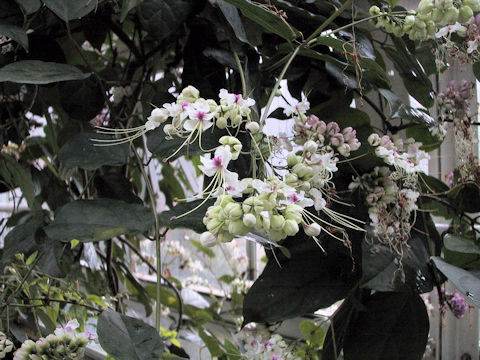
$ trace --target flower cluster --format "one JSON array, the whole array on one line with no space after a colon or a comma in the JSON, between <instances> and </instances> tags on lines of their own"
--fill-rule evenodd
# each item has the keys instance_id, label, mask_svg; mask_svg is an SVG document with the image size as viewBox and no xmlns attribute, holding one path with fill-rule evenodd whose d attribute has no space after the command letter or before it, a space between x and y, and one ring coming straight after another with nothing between
<instances>
[{"instance_id":1,"label":"flower cluster","mask_svg":"<svg viewBox=\"0 0 480 360\"><path fill-rule=\"evenodd\" d=\"M379 27L384 27L386 31L400 37L406 34L413 40L426 40L437 33L437 37L445 36L449 36L454 33L461 37L465 37L467 33L466 27L461 25L467 25L470 21L475 12L480 11L480 0L421 0L416 11L412 11L405 15L400 14L389 9L383 11L377 6L370 7L370 15L375 18L371 20Z\"/></svg>"},{"instance_id":2,"label":"flower cluster","mask_svg":"<svg viewBox=\"0 0 480 360\"><path fill-rule=\"evenodd\" d=\"M463 181L470 180L480 180L480 170L478 167L478 160L474 152L474 137L472 129L472 116L470 113L470 104L473 100L474 92L473 93L474 83L465 81L459 83L454 80L452 80L444 91L439 94L439 104L441 116L443 120L453 123L455 138L455 150L461 176Z\"/></svg>"},{"instance_id":3,"label":"flower cluster","mask_svg":"<svg viewBox=\"0 0 480 360\"><path fill-rule=\"evenodd\" d=\"M375 133L369 136L368 141L371 146L375 147L375 154L384 161L387 165L393 165L400 176L415 173L422 170L423 162L425 160L429 160L430 157L428 153L420 149L422 144L414 141L414 139L410 138L404 141L398 137L393 139L386 135L382 137Z\"/></svg>"},{"instance_id":4,"label":"flower cluster","mask_svg":"<svg viewBox=\"0 0 480 360\"><path fill-rule=\"evenodd\" d=\"M460 319L464 317L464 316L470 308L470 307L466 301L458 292L454 291L453 293L446 293L446 299L454 316Z\"/></svg>"},{"instance_id":5,"label":"flower cluster","mask_svg":"<svg viewBox=\"0 0 480 360\"><path fill-rule=\"evenodd\" d=\"M358 150L361 144L356 137L356 132L352 127L347 127L341 131L337 123L333 122L326 123L314 115L305 116L303 113L299 112L297 116L293 117L295 121L294 130L296 132L295 143L302 145L306 144L306 148L311 149L316 146L312 152L315 152L318 147L324 147L324 151L331 151L333 150L346 157L350 156L350 152Z\"/></svg>"},{"instance_id":6,"label":"flower cluster","mask_svg":"<svg viewBox=\"0 0 480 360\"><path fill-rule=\"evenodd\" d=\"M54 334L50 334L45 338L41 338L35 342L28 340L23 343L20 349L17 350L14 355L14 360L61 360L65 359L78 360L83 359L85 348L89 341L86 335L78 333L74 330L80 326L77 321L73 320L68 323L65 328L57 328Z\"/></svg>"},{"instance_id":7,"label":"flower cluster","mask_svg":"<svg viewBox=\"0 0 480 360\"><path fill-rule=\"evenodd\" d=\"M6 336L3 332L0 332L0 359L4 359L7 355L13 351L14 345Z\"/></svg>"},{"instance_id":8,"label":"flower cluster","mask_svg":"<svg viewBox=\"0 0 480 360\"><path fill-rule=\"evenodd\" d=\"M392 179L392 171L387 167L376 167L372 173L362 175L362 177L354 180L350 185L351 189L360 188L367 194L366 199L370 219L375 233L381 242L387 243L391 245L397 241L403 242L407 240L412 226L412 214L417 208L416 202L420 194L415 190L409 187L403 187Z\"/></svg>"},{"instance_id":9,"label":"flower cluster","mask_svg":"<svg viewBox=\"0 0 480 360\"><path fill-rule=\"evenodd\" d=\"M242 353L243 357L250 360L292 360L297 359L293 354L292 350L280 335L276 334L272 334L266 329L262 327L258 327L256 328L244 328L238 335L237 339L241 341L243 344L244 351Z\"/></svg>"}]
</instances>

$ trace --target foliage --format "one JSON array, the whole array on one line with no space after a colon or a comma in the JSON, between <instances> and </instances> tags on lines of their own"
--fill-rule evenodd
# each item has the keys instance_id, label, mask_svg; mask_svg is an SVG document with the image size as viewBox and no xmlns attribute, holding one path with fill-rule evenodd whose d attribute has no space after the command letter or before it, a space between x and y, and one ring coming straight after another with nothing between
<instances>
[{"instance_id":1,"label":"foliage","mask_svg":"<svg viewBox=\"0 0 480 360\"><path fill-rule=\"evenodd\" d=\"M187 228L201 233L210 229L203 216L213 207L227 207L219 200L199 198L192 180L204 172L198 156L217 146L227 131L216 125L191 142L156 129L144 136L146 119L194 86L205 99L217 98L220 88L253 100L248 107L248 129L241 114L237 134L242 151L228 169L244 178L265 178L271 142L283 140L281 136L267 137L260 130L268 117L283 119L315 115L344 129L352 126L361 145L348 161L338 162L338 171L331 179L336 211L366 223L375 223L372 208L398 211L399 204L374 193L379 184L388 189L385 173L398 170L381 151L408 154L413 144L370 138L371 134L394 135L405 129L427 152L439 147L443 139L443 124L467 110L449 102L451 93L471 94L452 85L443 97L435 92L429 77L445 64L446 51L455 45L463 60L474 64L478 57L471 18L480 8L476 1L466 1L459 10L453 5L434 16L429 0L422 0L415 16L386 2L376 0L369 16L364 8L354 20L351 2L323 1L173 0L27 0L7 0L0 3L0 191L11 194L16 205L27 202L27 211L16 211L0 222L5 238L1 259L0 328L18 349L27 338L21 320L33 338L42 336L41 327L50 333L73 317L79 321L82 332L91 319L97 318L99 342L112 359L189 358L181 344L192 331L213 357L238 360L246 353L267 356L262 346L251 347L240 338L221 339L208 329L212 322L228 327L224 311L228 302L236 324L280 322L344 301L325 327L309 321L300 324L304 344L287 344L258 325L259 338L278 340L282 351L307 359L335 359L343 351L345 359L421 359L428 336L428 319L419 294L428 292L448 278L466 298L478 305L480 263L477 230L480 197L478 165L461 164L448 185L415 169L415 182L408 175L399 181L416 207L402 213L401 239L337 222L318 235L311 223L299 230L299 220L280 235L266 227L242 233L266 248L266 267L258 279L251 279L242 266L233 266L215 281L226 297L205 303L199 293L184 301L191 288L171 274L170 268L191 269L195 281L199 261L209 270L219 255L196 237L192 239L195 258L178 242L169 240L172 229ZM156 329L141 320L126 316L129 296L141 302L147 315L156 301ZM281 92L303 101L306 95L312 107L302 114L297 103L283 105L270 114L272 100L278 95L281 77L287 81ZM393 86L386 60L390 60L406 91L423 106L418 109L403 103ZM157 287L141 282L135 275L133 263L141 263L157 276ZM449 230L440 237L430 214L452 220ZM352 100L372 105L374 116L351 107ZM442 98L444 114L435 118L429 113L437 100ZM368 20L391 34L380 42ZM157 261L140 249L155 240ZM455 23L458 19L457 33L431 34ZM456 135L472 123L465 114L462 124L455 123ZM163 196L170 210L159 211L157 197ZM162 249L175 260L161 267ZM298 131L294 143L306 147ZM297 105L296 116L283 114ZM168 323L168 328L160 327L160 314ZM318 222L331 220L318 212ZM295 149L302 162L306 151ZM337 147L343 157L351 149ZM292 171L298 160L281 170ZM228 260L244 261L227 255Z\"/></svg>"}]
</instances>

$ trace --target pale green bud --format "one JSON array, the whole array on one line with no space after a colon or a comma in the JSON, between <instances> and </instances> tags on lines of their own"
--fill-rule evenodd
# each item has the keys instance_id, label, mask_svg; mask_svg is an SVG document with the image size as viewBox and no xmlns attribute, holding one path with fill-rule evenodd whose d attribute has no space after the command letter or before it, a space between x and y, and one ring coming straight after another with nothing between
<instances>
[{"instance_id":1,"label":"pale green bud","mask_svg":"<svg viewBox=\"0 0 480 360\"><path fill-rule=\"evenodd\" d=\"M298 176L296 174L292 173L289 173L285 175L285 181L287 185L293 186L297 184L298 180Z\"/></svg>"},{"instance_id":2,"label":"pale green bud","mask_svg":"<svg viewBox=\"0 0 480 360\"><path fill-rule=\"evenodd\" d=\"M243 222L245 226L250 227L250 228L255 227L257 221L255 215L248 213L243 216Z\"/></svg>"},{"instance_id":3,"label":"pale green bud","mask_svg":"<svg viewBox=\"0 0 480 360\"><path fill-rule=\"evenodd\" d=\"M434 21L431 20L427 22L427 31L428 35L434 35L436 32L436 26L434 22Z\"/></svg>"},{"instance_id":4,"label":"pale green bud","mask_svg":"<svg viewBox=\"0 0 480 360\"><path fill-rule=\"evenodd\" d=\"M459 10L453 6L448 9L447 10L442 21L445 25L452 25L456 23L459 17Z\"/></svg>"},{"instance_id":5,"label":"pale green bud","mask_svg":"<svg viewBox=\"0 0 480 360\"><path fill-rule=\"evenodd\" d=\"M464 24L468 23L473 15L473 11L470 6L465 5L463 6L461 6L459 10L459 19L458 19L460 23Z\"/></svg>"},{"instance_id":6,"label":"pale green bud","mask_svg":"<svg viewBox=\"0 0 480 360\"><path fill-rule=\"evenodd\" d=\"M405 17L405 25L409 26L413 26L413 23L414 25L416 19L415 16L411 15L409 15Z\"/></svg>"},{"instance_id":7,"label":"pale green bud","mask_svg":"<svg viewBox=\"0 0 480 360\"><path fill-rule=\"evenodd\" d=\"M287 157L287 163L289 167L292 167L299 163L301 161L301 157L298 156L293 153L289 153Z\"/></svg>"},{"instance_id":8,"label":"pale green bud","mask_svg":"<svg viewBox=\"0 0 480 360\"><path fill-rule=\"evenodd\" d=\"M245 226L242 220L234 220L236 221L231 221L228 226L228 230L230 234L235 235L242 236L247 234L249 230L248 227Z\"/></svg>"},{"instance_id":9,"label":"pale green bud","mask_svg":"<svg viewBox=\"0 0 480 360\"><path fill-rule=\"evenodd\" d=\"M218 219L214 218L208 220L206 226L208 231L212 232L213 233L217 233L220 228L222 227L223 223L223 221L219 221Z\"/></svg>"},{"instance_id":10,"label":"pale green bud","mask_svg":"<svg viewBox=\"0 0 480 360\"><path fill-rule=\"evenodd\" d=\"M370 15L372 16L376 16L380 14L381 12L380 8L377 6L371 6L369 10Z\"/></svg>"},{"instance_id":11,"label":"pale green bud","mask_svg":"<svg viewBox=\"0 0 480 360\"><path fill-rule=\"evenodd\" d=\"M443 11L439 9L435 8L432 12L432 20L437 23L441 21L444 15Z\"/></svg>"},{"instance_id":12,"label":"pale green bud","mask_svg":"<svg viewBox=\"0 0 480 360\"><path fill-rule=\"evenodd\" d=\"M237 115L232 118L232 125L234 125L234 127L239 126L242 122L243 119L241 115Z\"/></svg>"},{"instance_id":13,"label":"pale green bud","mask_svg":"<svg viewBox=\"0 0 480 360\"><path fill-rule=\"evenodd\" d=\"M177 101L181 103L186 102L193 103L199 98L200 94L199 90L192 86L187 86L186 88L182 90L181 94L178 96Z\"/></svg>"},{"instance_id":14,"label":"pale green bud","mask_svg":"<svg viewBox=\"0 0 480 360\"><path fill-rule=\"evenodd\" d=\"M284 211L284 215L285 219L290 219L295 221L299 224L302 220L302 216L303 208L298 205L294 204L290 204L288 205L287 205Z\"/></svg>"},{"instance_id":15,"label":"pale green bud","mask_svg":"<svg viewBox=\"0 0 480 360\"><path fill-rule=\"evenodd\" d=\"M225 231L218 234L218 240L223 243L226 243L232 241L234 237L231 233Z\"/></svg>"},{"instance_id":16,"label":"pale green bud","mask_svg":"<svg viewBox=\"0 0 480 360\"><path fill-rule=\"evenodd\" d=\"M237 220L241 218L243 214L243 212L240 204L235 202L234 203L230 203L225 206L224 210L227 216L230 220Z\"/></svg>"},{"instance_id":17,"label":"pale green bud","mask_svg":"<svg viewBox=\"0 0 480 360\"><path fill-rule=\"evenodd\" d=\"M269 237L271 241L273 241L277 242L282 240L286 238L287 236L283 230L278 231L276 230L270 230L269 233Z\"/></svg>"},{"instance_id":18,"label":"pale green bud","mask_svg":"<svg viewBox=\"0 0 480 360\"><path fill-rule=\"evenodd\" d=\"M417 9L418 13L422 14L426 14L431 12L432 11L434 7L434 3L433 0L421 0L419 4Z\"/></svg>"},{"instance_id":19,"label":"pale green bud","mask_svg":"<svg viewBox=\"0 0 480 360\"><path fill-rule=\"evenodd\" d=\"M220 117L218 118L217 118L215 123L218 128L221 129L225 129L227 126L227 121L225 117Z\"/></svg>"},{"instance_id":20,"label":"pale green bud","mask_svg":"<svg viewBox=\"0 0 480 360\"><path fill-rule=\"evenodd\" d=\"M472 9L473 12L477 12L480 11L480 0L464 0L463 3L463 5L468 6Z\"/></svg>"},{"instance_id":21,"label":"pale green bud","mask_svg":"<svg viewBox=\"0 0 480 360\"><path fill-rule=\"evenodd\" d=\"M256 122L249 122L246 124L246 128L250 133L255 134L260 130L260 125Z\"/></svg>"},{"instance_id":22,"label":"pale green bud","mask_svg":"<svg viewBox=\"0 0 480 360\"><path fill-rule=\"evenodd\" d=\"M288 236L292 236L299 232L299 228L298 223L294 220L287 219L284 224L282 229L286 234Z\"/></svg>"},{"instance_id":23,"label":"pale green bud","mask_svg":"<svg viewBox=\"0 0 480 360\"><path fill-rule=\"evenodd\" d=\"M227 195L222 195L218 197L215 203L216 206L221 206L219 207L225 208L225 206L229 203L235 202L234 201L232 197L233 196Z\"/></svg>"},{"instance_id":24,"label":"pale green bud","mask_svg":"<svg viewBox=\"0 0 480 360\"><path fill-rule=\"evenodd\" d=\"M278 215L272 215L270 224L271 225L271 229L279 231L280 229L281 231L283 227L285 222L285 218L281 215L277 214Z\"/></svg>"},{"instance_id":25,"label":"pale green bud","mask_svg":"<svg viewBox=\"0 0 480 360\"><path fill-rule=\"evenodd\" d=\"M296 164L292 169L292 172L298 175L299 178L303 178L308 173L308 169L309 169L306 165L299 163L300 164Z\"/></svg>"},{"instance_id":26,"label":"pale green bud","mask_svg":"<svg viewBox=\"0 0 480 360\"><path fill-rule=\"evenodd\" d=\"M208 232L203 232L200 237L200 241L202 245L209 247L211 247L215 245L216 243L216 239L214 235L210 232L206 231Z\"/></svg>"},{"instance_id":27,"label":"pale green bud","mask_svg":"<svg viewBox=\"0 0 480 360\"><path fill-rule=\"evenodd\" d=\"M374 133L372 133L368 138L368 143L373 146L378 146L380 143L380 136L378 134Z\"/></svg>"}]
</instances>

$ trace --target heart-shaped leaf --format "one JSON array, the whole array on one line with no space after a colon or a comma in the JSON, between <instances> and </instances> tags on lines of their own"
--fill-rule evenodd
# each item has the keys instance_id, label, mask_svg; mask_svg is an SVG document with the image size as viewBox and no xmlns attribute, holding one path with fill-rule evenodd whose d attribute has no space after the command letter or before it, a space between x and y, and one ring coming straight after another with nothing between
<instances>
[{"instance_id":1,"label":"heart-shaped leaf","mask_svg":"<svg viewBox=\"0 0 480 360\"><path fill-rule=\"evenodd\" d=\"M150 210L139 204L131 203L127 203L119 200L107 199L98 199L94 200L77 200L69 203L60 208L56 213L54 221L44 229L47 234L51 239L68 242L74 238L83 242L106 240L119 235L124 234L140 233L148 231L155 221Z\"/></svg>"},{"instance_id":2,"label":"heart-shaped leaf","mask_svg":"<svg viewBox=\"0 0 480 360\"><path fill-rule=\"evenodd\" d=\"M108 310L99 315L97 330L99 342L103 349L117 360L156 360L162 357L164 349L164 345L156 329L140 320Z\"/></svg>"},{"instance_id":3,"label":"heart-shaped leaf","mask_svg":"<svg viewBox=\"0 0 480 360\"><path fill-rule=\"evenodd\" d=\"M45 5L53 12L64 21L68 21L80 18L88 14L95 9L98 5L98 0L42 0Z\"/></svg>"},{"instance_id":4,"label":"heart-shaped leaf","mask_svg":"<svg viewBox=\"0 0 480 360\"><path fill-rule=\"evenodd\" d=\"M10 82L26 84L35 84L39 85L70 80L80 80L88 78L92 73L84 73L76 67L72 65L59 63L47 62L36 60L23 60L11 63L0 68L0 82L10 81Z\"/></svg>"},{"instance_id":5,"label":"heart-shaped leaf","mask_svg":"<svg viewBox=\"0 0 480 360\"><path fill-rule=\"evenodd\" d=\"M350 324L345 337L344 346L344 360L421 360L427 343L429 328L429 321L424 302L419 295L412 294L385 292L376 292L364 303L366 310L361 312Z\"/></svg>"}]
</instances>

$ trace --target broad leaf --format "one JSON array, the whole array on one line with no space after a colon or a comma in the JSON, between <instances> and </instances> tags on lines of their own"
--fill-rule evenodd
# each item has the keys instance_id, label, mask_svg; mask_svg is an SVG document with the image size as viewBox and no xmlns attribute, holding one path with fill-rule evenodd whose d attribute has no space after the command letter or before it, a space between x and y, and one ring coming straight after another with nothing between
<instances>
[{"instance_id":1,"label":"broad leaf","mask_svg":"<svg viewBox=\"0 0 480 360\"><path fill-rule=\"evenodd\" d=\"M40 1L41 0L16 0L16 1L21 7L26 14L29 15L39 10L42 5Z\"/></svg>"},{"instance_id":2,"label":"broad leaf","mask_svg":"<svg viewBox=\"0 0 480 360\"><path fill-rule=\"evenodd\" d=\"M80 80L88 78L92 73L84 73L76 67L72 65L34 60L23 60L11 63L0 68L0 82L10 81L10 82L26 84L38 84L38 85L70 80Z\"/></svg>"},{"instance_id":3,"label":"broad leaf","mask_svg":"<svg viewBox=\"0 0 480 360\"><path fill-rule=\"evenodd\" d=\"M476 245L470 240L466 238L459 235L451 234L446 234L444 237L444 246L449 250L463 253L476 254L480 254L480 248Z\"/></svg>"},{"instance_id":4,"label":"broad leaf","mask_svg":"<svg viewBox=\"0 0 480 360\"><path fill-rule=\"evenodd\" d=\"M480 187L476 183L472 182L467 182L469 183L460 184L456 186L448 193L448 197L453 206L457 208L457 211L461 212L462 211L471 213L480 212Z\"/></svg>"},{"instance_id":5,"label":"broad leaf","mask_svg":"<svg viewBox=\"0 0 480 360\"><path fill-rule=\"evenodd\" d=\"M67 114L73 119L85 121L89 121L90 120L100 113L105 103L105 98L99 85L94 81L90 79L64 82L59 85L60 99L60 104Z\"/></svg>"},{"instance_id":6,"label":"broad leaf","mask_svg":"<svg viewBox=\"0 0 480 360\"><path fill-rule=\"evenodd\" d=\"M7 24L0 23L0 34L15 41L23 47L24 49L28 51L28 38L26 33L25 30L20 27L15 25Z\"/></svg>"},{"instance_id":7,"label":"broad leaf","mask_svg":"<svg viewBox=\"0 0 480 360\"><path fill-rule=\"evenodd\" d=\"M139 5L142 1L143 0L123 0L122 4L121 13L120 22L124 22L129 12L134 8Z\"/></svg>"},{"instance_id":8,"label":"broad leaf","mask_svg":"<svg viewBox=\"0 0 480 360\"><path fill-rule=\"evenodd\" d=\"M367 234L365 240L362 245L362 271L363 273L362 286L377 291L389 291L423 293L433 290L434 280L433 275L429 266L429 252L426 246L426 238L413 230L409 242L409 246L404 246L403 250L403 256L401 256L389 246L384 244L379 243L378 239L371 233Z\"/></svg>"},{"instance_id":9,"label":"broad leaf","mask_svg":"<svg viewBox=\"0 0 480 360\"><path fill-rule=\"evenodd\" d=\"M423 356L427 342L429 329L429 321L424 302L419 295L413 294L386 293L376 292L364 303L366 310L359 313L355 320L351 322L346 334L344 344L344 360L421 360Z\"/></svg>"},{"instance_id":10,"label":"broad leaf","mask_svg":"<svg viewBox=\"0 0 480 360\"><path fill-rule=\"evenodd\" d=\"M232 28L237 38L241 41L245 43L249 43L243 24L236 7L224 1L219 1L218 6Z\"/></svg>"},{"instance_id":11,"label":"broad leaf","mask_svg":"<svg viewBox=\"0 0 480 360\"><path fill-rule=\"evenodd\" d=\"M75 239L85 242L106 240L119 235L126 234L142 233L148 231L155 221L150 210L141 205L128 203L119 200L105 199L97 199L95 200L77 200L69 203L59 209L56 214L53 223L46 227L45 231L49 237L53 239L67 242Z\"/></svg>"},{"instance_id":12,"label":"broad leaf","mask_svg":"<svg viewBox=\"0 0 480 360\"><path fill-rule=\"evenodd\" d=\"M95 170L105 165L118 166L125 164L128 160L129 154L129 145L126 143L120 145L102 146L97 146L104 143L92 141L95 139L105 140L113 138L111 136L90 132L84 132L76 135L67 141L63 147L59 151L58 157L63 167L67 169L71 169L77 167L87 170Z\"/></svg>"},{"instance_id":13,"label":"broad leaf","mask_svg":"<svg viewBox=\"0 0 480 360\"><path fill-rule=\"evenodd\" d=\"M97 330L99 342L103 349L117 360L156 360L162 357L164 349L164 345L156 329L140 320L108 310L99 315Z\"/></svg>"},{"instance_id":14,"label":"broad leaf","mask_svg":"<svg viewBox=\"0 0 480 360\"><path fill-rule=\"evenodd\" d=\"M304 235L289 238L281 244L291 252L291 258L287 259L280 251L276 250L276 258L269 255L269 260L263 272L253 285L245 297L243 311L244 323L254 322L270 322L279 321L313 312L321 308L327 307L346 296L358 279L358 275L353 264L350 252L337 240L326 238L322 245L325 249L325 253L312 239Z\"/></svg>"},{"instance_id":15,"label":"broad leaf","mask_svg":"<svg viewBox=\"0 0 480 360\"><path fill-rule=\"evenodd\" d=\"M161 41L169 36L174 35L183 24L192 10L193 8L193 2L186 0L144 0L137 8L137 13L142 23L149 35L157 41Z\"/></svg>"},{"instance_id":16,"label":"broad leaf","mask_svg":"<svg viewBox=\"0 0 480 360\"><path fill-rule=\"evenodd\" d=\"M396 94L389 90L385 89L379 89L380 94L386 99L389 105L391 113L389 117L393 119L399 119L408 120L412 122L429 127L436 126L438 125L437 121L429 115L427 109L417 109L405 104L400 100Z\"/></svg>"},{"instance_id":17,"label":"broad leaf","mask_svg":"<svg viewBox=\"0 0 480 360\"><path fill-rule=\"evenodd\" d=\"M299 36L300 32L287 24L287 23L283 21L281 17L274 14L257 5L254 4L246 0L224 0L227 2L239 8L243 15L262 26L265 29L282 37L288 41L291 41Z\"/></svg>"},{"instance_id":18,"label":"broad leaf","mask_svg":"<svg viewBox=\"0 0 480 360\"><path fill-rule=\"evenodd\" d=\"M467 271L453 265L449 264L440 258L438 257L432 257L432 260L439 271L443 273L463 295L465 297L471 300L476 306L480 306L480 278L478 277L472 272Z\"/></svg>"},{"instance_id":19,"label":"broad leaf","mask_svg":"<svg viewBox=\"0 0 480 360\"><path fill-rule=\"evenodd\" d=\"M99 4L99 0L42 0L45 5L53 12L64 21L68 21L81 18L97 8Z\"/></svg>"}]
</instances>

